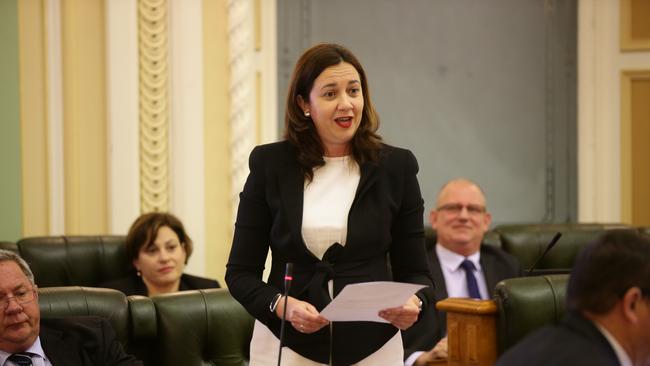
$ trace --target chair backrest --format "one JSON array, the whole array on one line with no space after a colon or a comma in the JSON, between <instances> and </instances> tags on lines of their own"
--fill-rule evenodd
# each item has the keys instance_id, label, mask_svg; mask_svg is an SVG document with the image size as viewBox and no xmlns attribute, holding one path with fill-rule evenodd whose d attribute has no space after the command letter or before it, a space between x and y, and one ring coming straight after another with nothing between
<instances>
[{"instance_id":1,"label":"chair backrest","mask_svg":"<svg viewBox=\"0 0 650 366\"><path fill-rule=\"evenodd\" d=\"M494 228L495 232L499 234L501 241L502 249L517 258L524 269L529 269L542 254L555 234L560 231L563 235L556 244L538 264L535 272L539 274L549 273L569 273L578 253L583 246L593 241L605 231L614 228L630 228L621 224L566 223L568 224L525 224L501 225Z\"/></svg>"},{"instance_id":2,"label":"chair backrest","mask_svg":"<svg viewBox=\"0 0 650 366\"><path fill-rule=\"evenodd\" d=\"M178 365L197 366L209 364L228 366L248 365L249 346L252 333L253 319L247 312L230 294L227 289L208 289L182 292L151 297L155 305L158 322L158 365Z\"/></svg>"},{"instance_id":3,"label":"chair backrest","mask_svg":"<svg viewBox=\"0 0 650 366\"><path fill-rule=\"evenodd\" d=\"M72 286L66 287L55 287L39 288L39 305L42 318L63 318L71 316L97 316L107 319L115 330L117 338L123 345L127 353L132 354L137 358L144 361L146 365L155 365L151 360L151 356L155 351L154 344L157 336L156 331L156 313L152 302L149 298L139 297L127 298L123 293L112 289Z\"/></svg>"},{"instance_id":4,"label":"chair backrest","mask_svg":"<svg viewBox=\"0 0 650 366\"><path fill-rule=\"evenodd\" d=\"M4 241L0 241L0 249L12 251L15 253L18 253L18 249L16 243L14 242Z\"/></svg>"},{"instance_id":5,"label":"chair backrest","mask_svg":"<svg viewBox=\"0 0 650 366\"><path fill-rule=\"evenodd\" d=\"M638 227L639 232L645 235L646 235L650 236L650 226L641 226L643 227Z\"/></svg>"},{"instance_id":6,"label":"chair backrest","mask_svg":"<svg viewBox=\"0 0 650 366\"><path fill-rule=\"evenodd\" d=\"M502 353L531 332L545 325L557 323L565 316L565 296L569 276L565 274L516 278L502 281L496 287L494 295L498 310L497 319L497 339L499 353Z\"/></svg>"},{"instance_id":7,"label":"chair backrest","mask_svg":"<svg viewBox=\"0 0 650 366\"><path fill-rule=\"evenodd\" d=\"M102 317L108 319L115 330L118 338L124 345L128 345L130 330L130 315L128 303L125 295L117 290L74 286L69 287L57 287L39 288L39 305L42 318L61 318L71 316L86 316L90 315Z\"/></svg>"},{"instance_id":8,"label":"chair backrest","mask_svg":"<svg viewBox=\"0 0 650 366\"><path fill-rule=\"evenodd\" d=\"M39 287L60 286L96 286L106 281L127 276L130 270L130 266L127 259L123 236L57 236L55 237L32 237L19 240L16 244L19 253L29 264L34 273L36 282Z\"/></svg>"}]
</instances>

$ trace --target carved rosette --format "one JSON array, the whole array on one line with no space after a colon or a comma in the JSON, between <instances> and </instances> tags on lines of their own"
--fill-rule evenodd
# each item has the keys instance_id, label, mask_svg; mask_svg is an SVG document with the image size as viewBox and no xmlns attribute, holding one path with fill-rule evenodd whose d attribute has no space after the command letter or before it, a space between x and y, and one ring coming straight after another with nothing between
<instances>
[{"instance_id":1,"label":"carved rosette","mask_svg":"<svg viewBox=\"0 0 650 366\"><path fill-rule=\"evenodd\" d=\"M138 0L138 20L139 36L138 40L139 54L139 101L140 112L139 125L140 137L140 208L141 212L162 211L167 211L169 202L168 145L168 125L169 113L168 106L167 59L168 51L167 34L168 24L166 0Z\"/></svg>"}]
</instances>

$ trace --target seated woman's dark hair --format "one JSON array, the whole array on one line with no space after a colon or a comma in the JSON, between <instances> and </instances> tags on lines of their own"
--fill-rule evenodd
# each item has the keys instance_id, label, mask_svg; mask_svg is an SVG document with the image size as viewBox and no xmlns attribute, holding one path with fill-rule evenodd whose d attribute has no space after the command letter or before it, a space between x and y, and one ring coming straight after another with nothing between
<instances>
[{"instance_id":1,"label":"seated woman's dark hair","mask_svg":"<svg viewBox=\"0 0 650 366\"><path fill-rule=\"evenodd\" d=\"M364 103L360 125L351 142L351 153L356 162L361 165L367 162L376 162L382 145L382 139L376 132L379 126L379 118L371 102L369 89L365 72L357 58L345 47L335 44L324 43L316 45L305 51L296 64L290 83L286 102L285 123L285 137L298 151L298 162L304 175L310 182L313 178L313 169L325 164L323 157L324 153L324 147L311 118L305 116L298 103L298 96L302 97L305 102L309 102L309 96L315 80L326 68L345 62L351 64L359 73Z\"/></svg>"},{"instance_id":2,"label":"seated woman's dark hair","mask_svg":"<svg viewBox=\"0 0 650 366\"><path fill-rule=\"evenodd\" d=\"M166 226L175 232L186 253L186 264L190 257L193 249L192 239L187 234L181 221L176 217L169 213L154 212L144 214L137 218L130 228L126 238L126 251L129 263L131 263L138 258L140 250L154 242L156 238L158 231L161 227Z\"/></svg>"}]
</instances>

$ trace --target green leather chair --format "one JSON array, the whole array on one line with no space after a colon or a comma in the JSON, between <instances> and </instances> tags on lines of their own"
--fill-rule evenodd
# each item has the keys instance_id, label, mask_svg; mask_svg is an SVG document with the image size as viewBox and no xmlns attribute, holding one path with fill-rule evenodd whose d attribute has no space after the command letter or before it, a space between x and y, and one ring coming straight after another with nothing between
<instances>
[{"instance_id":1,"label":"green leather chair","mask_svg":"<svg viewBox=\"0 0 650 366\"><path fill-rule=\"evenodd\" d=\"M7 241L0 241L0 249L14 251L12 252L18 253L18 249L16 243Z\"/></svg>"},{"instance_id":2,"label":"green leather chair","mask_svg":"<svg viewBox=\"0 0 650 366\"><path fill-rule=\"evenodd\" d=\"M91 315L107 318L115 329L118 338L125 346L126 351L144 361L145 365L164 365L202 366L207 364L229 366L248 365L250 340L252 333L253 319L246 311L229 293L227 289L216 289L189 291L151 297L133 296L126 297L120 292L110 289L92 288L74 286L39 288L39 304L43 318Z\"/></svg>"},{"instance_id":3,"label":"green leather chair","mask_svg":"<svg viewBox=\"0 0 650 366\"><path fill-rule=\"evenodd\" d=\"M496 302L498 314L496 320L498 353L502 353L533 331L545 325L558 323L565 316L565 298L569 275L563 274L526 277L505 280L497 284L493 298Z\"/></svg>"},{"instance_id":4,"label":"green leather chair","mask_svg":"<svg viewBox=\"0 0 650 366\"><path fill-rule=\"evenodd\" d=\"M641 226L643 227L639 227L638 229L640 233L650 236L650 226Z\"/></svg>"},{"instance_id":5,"label":"green leather chair","mask_svg":"<svg viewBox=\"0 0 650 366\"><path fill-rule=\"evenodd\" d=\"M563 235L556 244L538 264L533 273L538 274L569 273L580 249L586 244L593 241L607 230L615 228L630 228L622 224L603 224L581 223L551 224L525 224L499 225L493 229L500 236L501 248L518 259L524 270L530 269L546 248L555 234L560 231Z\"/></svg>"},{"instance_id":6,"label":"green leather chair","mask_svg":"<svg viewBox=\"0 0 650 366\"><path fill-rule=\"evenodd\" d=\"M192 366L212 365L233 366L242 366L248 364L249 354L249 347L253 325L253 319L247 312L230 294L227 289L209 289L182 292L151 297L154 304L158 321L157 328L157 356L156 365L171 366L181 365Z\"/></svg>"},{"instance_id":7,"label":"green leather chair","mask_svg":"<svg viewBox=\"0 0 650 366\"><path fill-rule=\"evenodd\" d=\"M115 330L118 339L124 346L127 352L132 354L143 361L147 360L146 355L150 353L145 346L151 343L156 337L155 329L156 319L155 310L152 306L145 310L139 308L137 319L138 327L134 328L133 314L129 302L124 294L116 290L75 286L68 287L55 287L39 288L39 305L42 318L59 318L69 316L98 316L108 319Z\"/></svg>"},{"instance_id":8,"label":"green leather chair","mask_svg":"<svg viewBox=\"0 0 650 366\"><path fill-rule=\"evenodd\" d=\"M16 244L19 255L28 262L35 276L35 281L39 287L58 286L95 286L106 281L127 276L131 269L127 259L123 236L54 236L50 237L32 237L19 240Z\"/></svg>"}]
</instances>

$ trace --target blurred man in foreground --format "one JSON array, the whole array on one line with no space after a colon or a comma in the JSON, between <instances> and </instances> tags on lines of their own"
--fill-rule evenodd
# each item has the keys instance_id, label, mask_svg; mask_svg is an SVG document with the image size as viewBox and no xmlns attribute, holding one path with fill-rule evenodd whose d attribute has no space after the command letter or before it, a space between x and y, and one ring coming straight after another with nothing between
<instances>
[{"instance_id":1,"label":"blurred man in foreground","mask_svg":"<svg viewBox=\"0 0 650 366\"><path fill-rule=\"evenodd\" d=\"M560 324L542 328L521 341L500 358L497 365L524 365L528 366L543 365L591 365L650 366L650 240L631 230L614 230L606 233L596 241L583 249L574 264L568 286L566 298L568 315Z\"/></svg>"}]
</instances>

